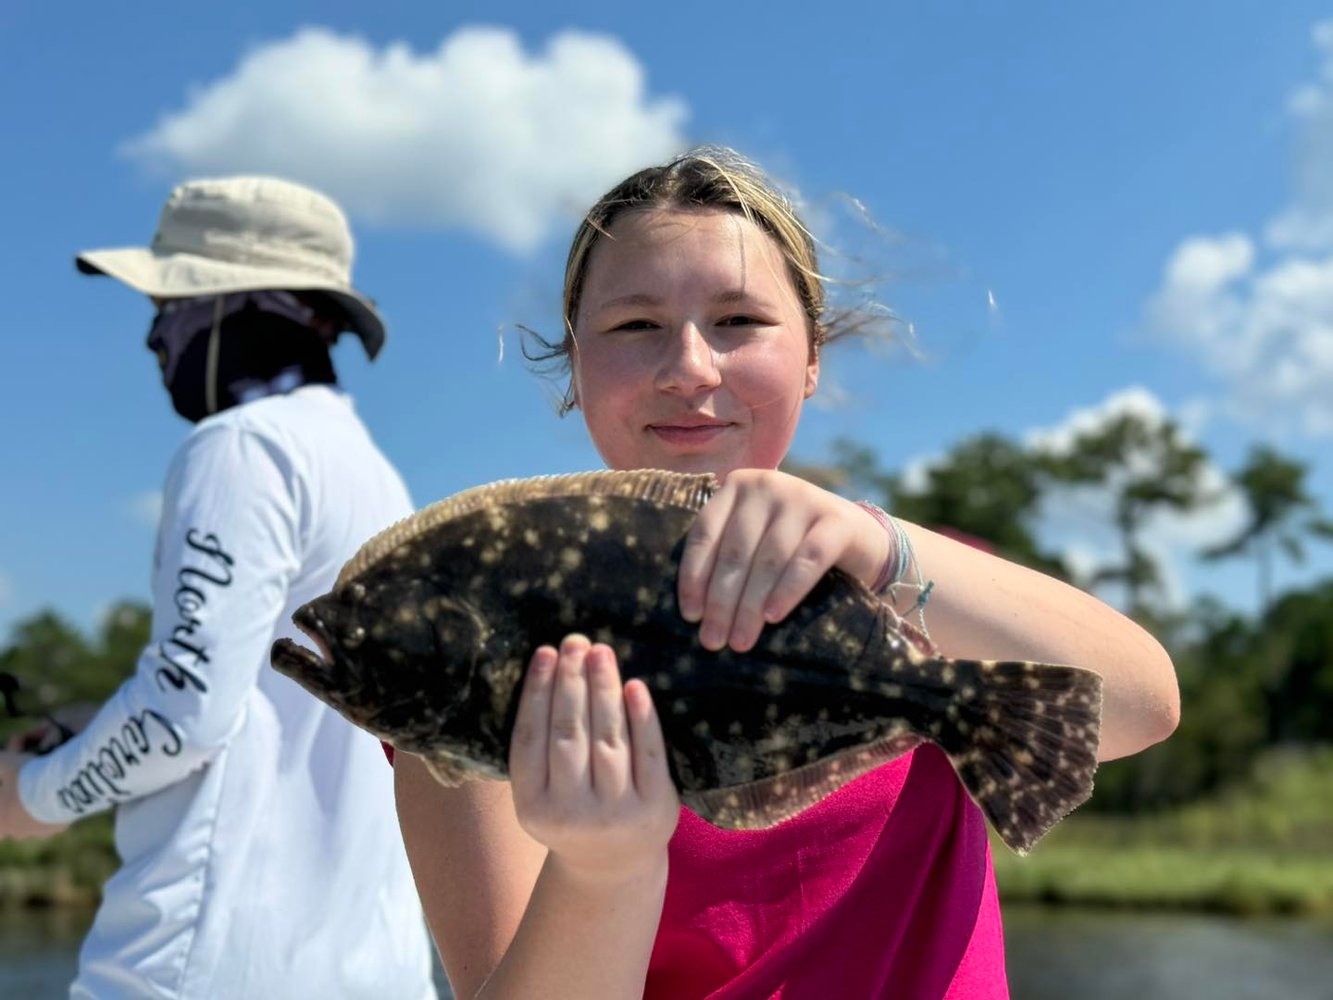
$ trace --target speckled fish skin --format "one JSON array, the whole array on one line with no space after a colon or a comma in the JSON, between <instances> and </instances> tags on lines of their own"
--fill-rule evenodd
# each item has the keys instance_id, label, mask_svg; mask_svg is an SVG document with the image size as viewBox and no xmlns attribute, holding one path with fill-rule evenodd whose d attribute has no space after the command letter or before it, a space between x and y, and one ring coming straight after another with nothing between
<instances>
[{"instance_id":1,"label":"speckled fish skin","mask_svg":"<svg viewBox=\"0 0 1333 1000\"><path fill-rule=\"evenodd\" d=\"M867 588L836 570L827 574L789 617L764 629L756 648L746 653L706 651L676 604L676 578L684 537L716 484L712 477L643 471L591 473L489 484L440 502L376 536L347 564L332 591L297 610L294 621L317 642L323 657L287 639L275 644L272 664L357 724L401 749L421 756L438 780L450 785L477 778L503 780L522 677L534 648L578 631L615 649L623 676L642 678L653 693L682 801L712 823L730 829L771 827L856 777L926 739L940 746L1002 839L1020 854L1090 794L1097 753L1101 702L1100 675L1074 667L937 657Z\"/></svg>"}]
</instances>

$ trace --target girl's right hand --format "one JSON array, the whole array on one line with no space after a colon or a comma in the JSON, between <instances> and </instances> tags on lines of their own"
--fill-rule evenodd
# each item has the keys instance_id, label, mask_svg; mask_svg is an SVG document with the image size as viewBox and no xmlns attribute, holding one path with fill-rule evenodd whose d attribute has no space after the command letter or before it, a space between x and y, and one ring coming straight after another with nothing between
<instances>
[{"instance_id":1,"label":"girl's right hand","mask_svg":"<svg viewBox=\"0 0 1333 1000\"><path fill-rule=\"evenodd\" d=\"M614 651L581 635L569 635L557 650L547 645L534 652L524 684L510 747L509 769L516 815L526 833L549 849L551 858L573 876L598 880L634 877L665 863L666 848L679 817L679 801L667 767L664 740L649 690L639 679L622 685Z\"/></svg>"}]
</instances>

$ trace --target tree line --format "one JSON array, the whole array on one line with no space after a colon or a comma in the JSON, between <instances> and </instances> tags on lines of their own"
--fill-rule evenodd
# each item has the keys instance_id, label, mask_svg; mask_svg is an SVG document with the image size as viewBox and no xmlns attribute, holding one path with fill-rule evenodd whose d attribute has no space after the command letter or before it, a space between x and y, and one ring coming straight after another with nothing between
<instances>
[{"instance_id":1,"label":"tree line","mask_svg":"<svg viewBox=\"0 0 1333 1000\"><path fill-rule=\"evenodd\" d=\"M1259 752L1269 745L1333 743L1333 580L1276 595L1273 569L1280 558L1303 563L1311 545L1333 542L1333 525L1307 487L1309 467L1267 445L1255 445L1222 485L1207 474L1210 456L1186 439L1174 421L1125 412L1054 443L1024 444L994 432L966 438L914 476L883 470L873 449L851 440L836 441L830 461L788 464L787 470L850 496L871 498L897 515L1092 590L1116 586L1128 613L1153 633L1173 655L1181 687L1182 724L1169 740L1147 752L1102 766L1091 808L1122 812L1150 809L1198 798L1245 777ZM1254 565L1259 611L1247 616L1210 597L1199 597L1187 608L1174 609L1165 598L1161 558L1144 538L1150 519L1163 511L1195 514L1220 501L1223 485L1241 502L1245 516L1233 535L1196 553L1204 562L1248 558ZM1040 535L1042 501L1053 493L1073 487L1095 487L1106 499L1105 523L1117 541L1115 557L1080 573Z\"/></svg>"}]
</instances>

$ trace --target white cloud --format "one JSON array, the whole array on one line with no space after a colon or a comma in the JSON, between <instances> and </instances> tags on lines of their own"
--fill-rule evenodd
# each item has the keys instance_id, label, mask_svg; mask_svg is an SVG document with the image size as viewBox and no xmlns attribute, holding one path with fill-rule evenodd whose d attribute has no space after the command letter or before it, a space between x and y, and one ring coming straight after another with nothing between
<instances>
[{"instance_id":1,"label":"white cloud","mask_svg":"<svg viewBox=\"0 0 1333 1000\"><path fill-rule=\"evenodd\" d=\"M1166 264L1161 285L1146 306L1146 325L1195 353L1226 390L1226 399L1213 408L1240 420L1262 426L1267 432L1295 428L1315 436L1333 436L1333 23L1317 24L1312 34L1323 59L1318 79L1295 92L1287 104L1298 130L1293 199L1265 228L1265 252L1261 255L1253 237L1234 232L1219 236L1194 236L1182 241Z\"/></svg>"},{"instance_id":2,"label":"white cloud","mask_svg":"<svg viewBox=\"0 0 1333 1000\"><path fill-rule=\"evenodd\" d=\"M161 491L145 491L134 496L128 503L128 512L135 521L152 528L156 529L160 519L163 502L163 497Z\"/></svg>"},{"instance_id":3,"label":"white cloud","mask_svg":"<svg viewBox=\"0 0 1333 1000\"><path fill-rule=\"evenodd\" d=\"M260 44L244 56L229 75L193 90L184 108L167 114L151 130L127 143L124 152L144 164L192 173L270 172L308 183L335 197L351 213L372 221L462 227L515 251L531 248L555 225L570 222L610 185L636 168L667 158L685 145L679 130L688 113L682 100L649 96L642 66L616 38L573 31L555 33L540 52L527 53L513 30L483 27L459 28L430 53L418 54L402 42L378 49L362 39L308 26L287 39Z\"/></svg>"},{"instance_id":4,"label":"white cloud","mask_svg":"<svg viewBox=\"0 0 1333 1000\"><path fill-rule=\"evenodd\" d=\"M1138 417L1148 428L1158 428L1168 419L1167 409L1149 390L1140 386L1133 386L1114 393L1100 404L1072 411L1061 423L1053 427L1031 430L1024 435L1025 444L1031 448L1058 453L1067 452L1079 435L1094 432L1122 416Z\"/></svg>"}]
</instances>

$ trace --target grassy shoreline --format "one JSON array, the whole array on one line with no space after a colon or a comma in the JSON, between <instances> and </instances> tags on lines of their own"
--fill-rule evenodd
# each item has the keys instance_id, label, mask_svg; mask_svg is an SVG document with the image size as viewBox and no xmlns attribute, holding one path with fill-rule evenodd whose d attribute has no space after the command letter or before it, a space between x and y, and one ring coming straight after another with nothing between
<instances>
[{"instance_id":1,"label":"grassy shoreline","mask_svg":"<svg viewBox=\"0 0 1333 1000\"><path fill-rule=\"evenodd\" d=\"M1211 798L1152 815L1126 816L1079 811L1060 824L1025 857L1018 857L995 841L991 847L1002 901L1062 906L1164 909L1249 916L1270 914L1333 917L1333 746L1271 751L1258 759L1248 780ZM117 868L108 814L79 823L58 837L42 842L0 843L0 907L85 907L97 904L102 883Z\"/></svg>"},{"instance_id":2,"label":"grassy shoreline","mask_svg":"<svg viewBox=\"0 0 1333 1000\"><path fill-rule=\"evenodd\" d=\"M1333 747L1278 748L1260 756L1247 780L1210 798L1154 814L1138 816L1103 815L1081 810L1061 823L1023 859L993 843L997 882L1004 901L1062 905L1186 910L1243 915L1278 914L1333 916Z\"/></svg>"},{"instance_id":3,"label":"grassy shoreline","mask_svg":"<svg viewBox=\"0 0 1333 1000\"><path fill-rule=\"evenodd\" d=\"M37 907L89 908L96 905L100 899L102 884L120 866L113 845L111 813L105 813L80 822L57 836L44 840L0 843L0 908Z\"/></svg>"},{"instance_id":4,"label":"grassy shoreline","mask_svg":"<svg viewBox=\"0 0 1333 1000\"><path fill-rule=\"evenodd\" d=\"M1039 846L1029 859L995 854L996 878L1005 903L1034 903L1043 905L1156 910L1164 909L1243 916L1282 915L1318 917L1333 916L1333 856L1275 856L1253 848L1203 851L1135 845L1107 849L1076 844Z\"/></svg>"}]
</instances>

